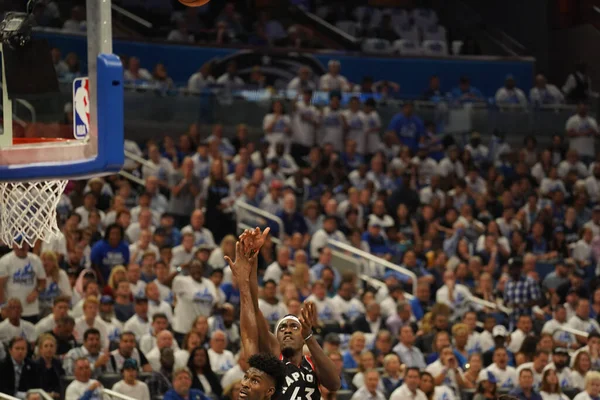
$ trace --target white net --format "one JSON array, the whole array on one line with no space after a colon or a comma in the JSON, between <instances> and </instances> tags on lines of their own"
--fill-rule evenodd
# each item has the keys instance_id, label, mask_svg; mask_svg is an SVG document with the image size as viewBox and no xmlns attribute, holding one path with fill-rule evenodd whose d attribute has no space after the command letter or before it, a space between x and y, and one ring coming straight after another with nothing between
<instances>
[{"instance_id":1,"label":"white net","mask_svg":"<svg viewBox=\"0 0 600 400\"><path fill-rule=\"evenodd\" d=\"M16 244L21 247L25 242L34 247L37 240L48 242L60 232L57 225L56 208L68 182L67 180L50 180L48 181L6 182L0 182L0 240L8 245Z\"/></svg>"}]
</instances>

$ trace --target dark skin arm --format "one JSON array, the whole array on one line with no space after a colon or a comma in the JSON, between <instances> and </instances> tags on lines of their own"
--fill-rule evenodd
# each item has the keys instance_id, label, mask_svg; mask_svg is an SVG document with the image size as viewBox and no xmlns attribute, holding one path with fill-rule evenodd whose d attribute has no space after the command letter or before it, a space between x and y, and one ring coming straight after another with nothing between
<instances>
[{"instance_id":1,"label":"dark skin arm","mask_svg":"<svg viewBox=\"0 0 600 400\"><path fill-rule=\"evenodd\" d=\"M243 351L248 356L254 355L259 353L259 340L258 327L256 315L250 287L251 283L252 266L254 261L257 257L256 253L251 253L246 250L243 242L236 242L236 259L234 263L229 257L225 256L226 260L230 265L234 279L236 279L239 285L240 295L240 331Z\"/></svg>"},{"instance_id":2,"label":"dark skin arm","mask_svg":"<svg viewBox=\"0 0 600 400\"><path fill-rule=\"evenodd\" d=\"M257 324L259 347L260 352L267 352L276 356L280 356L280 348L278 340L270 330L269 324L260 310L258 304L258 279L257 274L258 260L257 255L271 229L267 228L261 233L260 228L253 230L246 230L240 237L240 242L245 252L253 254L250 260L252 269L249 278L248 287L251 297L253 308L251 315ZM230 259L227 260L233 272L236 266ZM239 281L241 296L242 286L247 283Z\"/></svg>"},{"instance_id":3,"label":"dark skin arm","mask_svg":"<svg viewBox=\"0 0 600 400\"><path fill-rule=\"evenodd\" d=\"M335 365L331 359L326 354L314 336L312 336L305 342L309 350L316 373L321 384L330 391L337 391L341 386L341 380L339 375L337 374ZM301 312L300 321L302 325L302 335L305 338L312 334L313 321L317 320L317 313L315 304L311 302L305 302Z\"/></svg>"}]
</instances>

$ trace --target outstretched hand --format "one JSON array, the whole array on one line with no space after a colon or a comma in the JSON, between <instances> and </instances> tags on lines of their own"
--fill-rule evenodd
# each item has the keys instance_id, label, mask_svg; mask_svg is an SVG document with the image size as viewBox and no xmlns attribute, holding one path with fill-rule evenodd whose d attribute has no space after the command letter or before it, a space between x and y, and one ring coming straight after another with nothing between
<instances>
[{"instance_id":1,"label":"outstretched hand","mask_svg":"<svg viewBox=\"0 0 600 400\"><path fill-rule=\"evenodd\" d=\"M235 249L235 263L231 258L227 256L224 257L231 269L233 277L239 282L242 280L249 279L251 274L252 268L253 263L257 256L257 253L252 253L247 250L244 241L237 241Z\"/></svg>"},{"instance_id":2,"label":"outstretched hand","mask_svg":"<svg viewBox=\"0 0 600 400\"><path fill-rule=\"evenodd\" d=\"M240 242L244 243L244 247L245 251L252 253L257 253L261 248L263 246L270 231L270 228L268 227L261 232L260 228L257 227L253 230L249 229L245 230L239 238Z\"/></svg>"},{"instance_id":3,"label":"outstretched hand","mask_svg":"<svg viewBox=\"0 0 600 400\"><path fill-rule=\"evenodd\" d=\"M316 307L313 302L308 301L304 303L304 307L301 310L301 316L299 317L302 327L302 334L303 338L307 338L313 331L312 330L313 326L316 322L317 318Z\"/></svg>"}]
</instances>

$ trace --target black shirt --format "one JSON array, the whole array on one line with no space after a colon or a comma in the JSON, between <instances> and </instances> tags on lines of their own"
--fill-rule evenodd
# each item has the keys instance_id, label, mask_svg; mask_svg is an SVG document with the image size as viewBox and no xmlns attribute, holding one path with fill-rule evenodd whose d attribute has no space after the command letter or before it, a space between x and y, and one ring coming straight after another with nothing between
<instances>
[{"instance_id":1,"label":"black shirt","mask_svg":"<svg viewBox=\"0 0 600 400\"><path fill-rule=\"evenodd\" d=\"M54 332L50 331L49 333L56 339L57 343L57 355L60 356L64 355L74 348L78 346L75 338L72 334L67 338L63 339L56 336Z\"/></svg>"},{"instance_id":2,"label":"black shirt","mask_svg":"<svg viewBox=\"0 0 600 400\"><path fill-rule=\"evenodd\" d=\"M285 380L280 400L295 400L299 398L306 400L320 400L321 396L318 379L311 362L309 358L303 357L299 366L296 365L287 360L283 360L285 363Z\"/></svg>"}]
</instances>

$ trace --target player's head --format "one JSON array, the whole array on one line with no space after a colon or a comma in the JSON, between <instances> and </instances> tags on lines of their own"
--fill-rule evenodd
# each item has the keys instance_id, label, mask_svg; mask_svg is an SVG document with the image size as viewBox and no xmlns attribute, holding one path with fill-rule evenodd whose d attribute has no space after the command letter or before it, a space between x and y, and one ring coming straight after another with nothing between
<instances>
[{"instance_id":1,"label":"player's head","mask_svg":"<svg viewBox=\"0 0 600 400\"><path fill-rule=\"evenodd\" d=\"M282 362L273 355L266 353L262 353L251 356L248 361L249 367L245 373L241 382L241 387L239 397L242 400L267 400L276 398L283 384L284 378L284 367Z\"/></svg>"},{"instance_id":2,"label":"player's head","mask_svg":"<svg viewBox=\"0 0 600 400\"><path fill-rule=\"evenodd\" d=\"M297 351L302 351L304 344L304 339L302 336L302 326L300 320L295 315L288 314L281 319L276 326L275 330L278 341L279 341L282 355L287 358L293 356Z\"/></svg>"}]
</instances>

